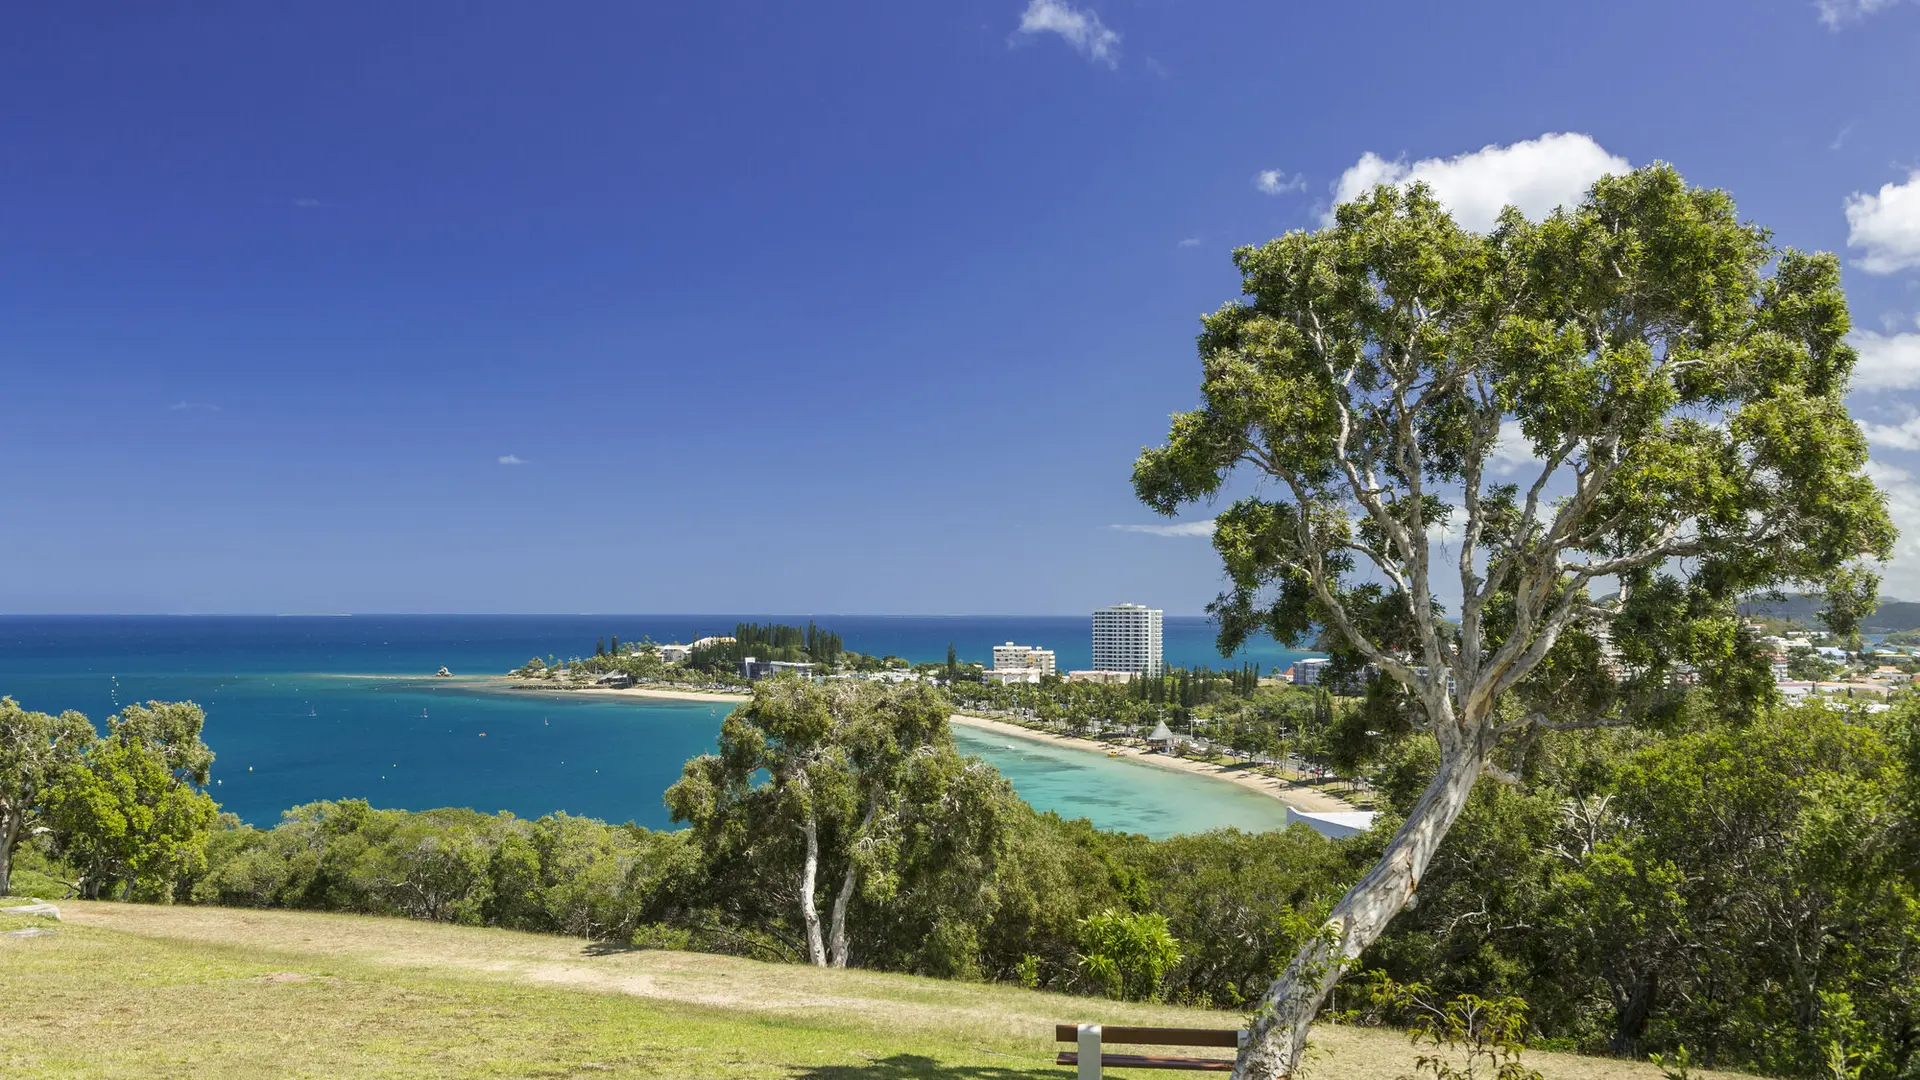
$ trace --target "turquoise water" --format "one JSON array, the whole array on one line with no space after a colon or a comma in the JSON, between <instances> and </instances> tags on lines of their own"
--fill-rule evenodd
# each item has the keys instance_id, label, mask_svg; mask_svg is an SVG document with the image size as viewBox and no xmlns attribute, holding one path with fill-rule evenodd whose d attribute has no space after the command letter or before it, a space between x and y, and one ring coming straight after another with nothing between
<instances>
[{"instance_id":1,"label":"turquoise water","mask_svg":"<svg viewBox=\"0 0 1920 1080\"><path fill-rule=\"evenodd\" d=\"M537 653L571 654L606 633L631 634L650 621L729 627L731 617L691 617L67 618L0 616L0 691L34 710L80 709L98 721L130 701L192 699L208 710L207 740L217 754L212 792L225 808L256 824L271 825L286 807L323 798L363 797L380 806L416 809L453 805L532 816L559 811L662 828L670 824L660 797L687 759L711 749L726 704L488 692L423 678L362 678L330 673L426 672L445 664L460 672L497 673ZM1251 829L1278 827L1284 815L1278 801L1221 782L1037 743L959 730L960 745L996 765L1030 804L1099 825L1158 836L1230 825ZM1049 642L1061 620L875 620L847 629L848 646L922 659L944 659L946 640Z\"/></svg>"},{"instance_id":2,"label":"turquoise water","mask_svg":"<svg viewBox=\"0 0 1920 1080\"><path fill-rule=\"evenodd\" d=\"M1230 826L1253 832L1285 827L1285 805L1272 797L1225 782L1185 774L1124 757L1120 758L954 725L955 740L964 752L982 756L1008 777L1022 797L1037 808L1056 810L1068 817L1086 817L1099 827L1160 837Z\"/></svg>"}]
</instances>

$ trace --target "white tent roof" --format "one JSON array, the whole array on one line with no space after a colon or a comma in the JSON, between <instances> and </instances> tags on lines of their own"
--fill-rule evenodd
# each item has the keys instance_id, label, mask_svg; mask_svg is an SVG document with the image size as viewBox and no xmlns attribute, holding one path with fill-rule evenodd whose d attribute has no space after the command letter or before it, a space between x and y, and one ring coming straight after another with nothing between
<instances>
[{"instance_id":1,"label":"white tent roof","mask_svg":"<svg viewBox=\"0 0 1920 1080\"><path fill-rule=\"evenodd\" d=\"M1171 742L1176 738L1167 727L1164 719L1158 722L1155 729L1148 737L1149 742Z\"/></svg>"}]
</instances>

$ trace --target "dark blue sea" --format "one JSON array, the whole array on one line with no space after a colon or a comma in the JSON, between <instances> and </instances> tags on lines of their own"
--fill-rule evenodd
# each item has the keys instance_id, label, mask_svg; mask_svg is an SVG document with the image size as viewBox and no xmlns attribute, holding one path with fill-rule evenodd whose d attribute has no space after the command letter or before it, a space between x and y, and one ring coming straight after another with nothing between
<instances>
[{"instance_id":1,"label":"dark blue sea","mask_svg":"<svg viewBox=\"0 0 1920 1080\"><path fill-rule=\"evenodd\" d=\"M670 825L660 797L687 759L711 749L726 704L590 699L560 694L486 692L426 678L443 665L458 674L501 674L534 656L590 654L599 639L682 641L731 630L740 621L806 623L806 617L709 615L575 616L382 616L0 616L0 693L39 711L82 710L98 723L127 703L190 699L207 709L206 739L217 754L212 792L225 808L256 825L272 825L285 808L312 800L363 797L378 806L416 809L458 805L531 817L557 811L659 827ZM1109 828L1163 835L1230 825L1254 829L1280 825L1284 810L1274 800L1230 785L1056 747L956 730L963 748L993 761L1030 803ZM1090 664L1090 626L1087 617L829 617L814 620L842 634L847 649L923 661L943 660L950 642L963 660L989 661L991 645L1010 640L1053 648L1063 669ZM1296 656L1267 641L1225 661L1212 649L1212 627L1202 618L1168 618L1165 627L1165 660L1174 665L1286 667Z\"/></svg>"}]
</instances>

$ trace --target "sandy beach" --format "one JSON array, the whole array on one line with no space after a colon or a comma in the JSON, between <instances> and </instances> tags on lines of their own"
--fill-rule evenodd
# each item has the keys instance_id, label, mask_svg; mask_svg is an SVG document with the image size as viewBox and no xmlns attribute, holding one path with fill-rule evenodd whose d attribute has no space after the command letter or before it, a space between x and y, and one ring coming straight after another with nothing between
<instances>
[{"instance_id":1,"label":"sandy beach","mask_svg":"<svg viewBox=\"0 0 1920 1080\"><path fill-rule=\"evenodd\" d=\"M1122 747L1080 737L1039 731L1001 720L965 714L955 714L950 717L952 723L998 734L1048 743L1081 751L1105 754L1118 749L1120 755L1150 765L1237 784L1277 799L1298 810L1308 812L1350 812L1356 808L1338 798L1304 785L1280 780L1244 766L1223 766L1130 747Z\"/></svg>"},{"instance_id":2,"label":"sandy beach","mask_svg":"<svg viewBox=\"0 0 1920 1080\"><path fill-rule=\"evenodd\" d=\"M538 681L519 679L508 676L476 676L465 678L465 685L488 684L478 687L484 689L501 689L522 692L547 693L559 695L581 695L598 698L651 699L737 703L751 700L748 694L692 689L675 689L652 687L635 687L620 689L596 687L571 688ZM446 683L454 680L440 679Z\"/></svg>"}]
</instances>

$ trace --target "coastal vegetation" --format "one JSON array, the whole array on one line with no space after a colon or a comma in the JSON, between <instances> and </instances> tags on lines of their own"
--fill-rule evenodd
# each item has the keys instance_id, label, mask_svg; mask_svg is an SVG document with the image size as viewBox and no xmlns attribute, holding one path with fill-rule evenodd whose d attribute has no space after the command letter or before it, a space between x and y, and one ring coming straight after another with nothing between
<instances>
[{"instance_id":1,"label":"coastal vegetation","mask_svg":"<svg viewBox=\"0 0 1920 1080\"><path fill-rule=\"evenodd\" d=\"M1165 445L1142 452L1133 474L1139 499L1168 516L1258 478L1259 485L1216 517L1212 539L1231 585L1212 605L1225 655L1256 631L1297 646L1325 628L1336 668L1370 681L1380 731L1419 726L1434 753L1404 769L1421 787L1374 863L1333 905L1320 931L1306 936L1254 1010L1237 1077L1295 1076L1311 1024L1339 982L1419 893L1424 911L1442 841L1474 800L1482 775L1514 777L1531 767L1545 734L1607 726L1668 727L1696 690L1731 723L1755 722L1773 691L1766 664L1736 609L1749 596L1797 588L1824 595L1829 629L1848 636L1873 604L1876 582L1861 562L1889 557L1894 536L1884 500L1866 474L1867 445L1844 402L1854 358L1837 258L1775 247L1764 229L1740 220L1726 192L1689 187L1669 165L1598 179L1579 202L1534 223L1509 206L1486 234L1465 230L1424 185L1383 186L1337 209L1333 224L1234 252L1245 298L1205 317L1199 341L1202 407L1175 415ZM1802 1031L1846 1011L1802 998ZM1441 575L1457 575L1456 618L1435 597Z\"/></svg>"},{"instance_id":2,"label":"coastal vegetation","mask_svg":"<svg viewBox=\"0 0 1920 1080\"><path fill-rule=\"evenodd\" d=\"M409 813L346 800L293 807L269 830L201 817L147 873L87 874L95 840L70 826L29 830L15 881L57 898L98 879L98 896L174 904L398 916L428 922L567 935L606 949L685 949L782 964L831 965L1198 1008L1249 1009L1418 805L1439 747L1417 728L1370 740L1367 769L1380 785L1383 819L1376 831L1336 843L1302 827L1256 835L1229 830L1157 841L1095 829L1026 807L990 769L953 752L942 693L924 686L817 685L789 679L766 682L672 797L691 827L668 832L557 814L533 820L456 808ZM1545 733L1513 781L1479 783L1423 878L1419 901L1363 954L1358 967L1443 1003L1465 994L1526 1002L1525 1039L1534 1047L1643 1058L1654 1053L1785 1076L1821 1077L1836 1046L1870 1080L1894 1080L1920 1064L1920 949L1920 709L1909 703L1877 713L1812 704L1731 718L1698 693L1657 733L1630 728ZM1357 987L1333 1003L1352 1022L1409 1025L1420 1019L1405 999ZM188 731L191 710L151 705L113 725L128 736L170 714ZM1097 1014L1091 1005L1053 1007L1061 1020ZM197 794L196 774L168 774Z\"/></svg>"}]
</instances>

